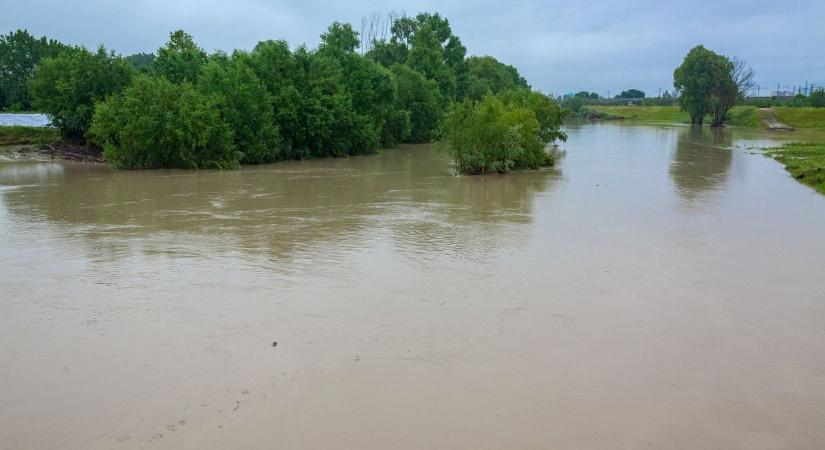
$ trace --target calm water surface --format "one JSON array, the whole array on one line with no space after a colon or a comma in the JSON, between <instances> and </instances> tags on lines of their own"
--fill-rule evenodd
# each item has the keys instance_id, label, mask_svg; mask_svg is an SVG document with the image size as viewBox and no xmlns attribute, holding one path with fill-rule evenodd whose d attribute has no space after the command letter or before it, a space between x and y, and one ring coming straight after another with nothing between
<instances>
[{"instance_id":1,"label":"calm water surface","mask_svg":"<svg viewBox=\"0 0 825 450\"><path fill-rule=\"evenodd\" d=\"M141 448L574 449L821 449L825 438L825 197L791 179L779 164L752 151L779 139L763 132L604 124L573 126L556 169L496 176L454 177L447 156L431 146L407 146L373 156L285 163L226 172L149 171L119 172L100 166L48 161L0 162L0 449L137 449Z\"/></svg>"}]
</instances>

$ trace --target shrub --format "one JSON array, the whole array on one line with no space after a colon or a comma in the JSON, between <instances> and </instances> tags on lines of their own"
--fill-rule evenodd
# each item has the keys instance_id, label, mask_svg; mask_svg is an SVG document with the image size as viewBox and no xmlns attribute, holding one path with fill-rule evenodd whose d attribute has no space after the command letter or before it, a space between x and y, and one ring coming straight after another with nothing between
<instances>
[{"instance_id":1,"label":"shrub","mask_svg":"<svg viewBox=\"0 0 825 450\"><path fill-rule=\"evenodd\" d=\"M122 168L236 168L242 155L233 144L233 134L228 124L223 121L217 108L218 101L215 97L203 94L187 83L176 85L165 79L141 75L136 78L131 86L97 105L89 132L91 140L102 147L104 158L115 166Z\"/></svg>"},{"instance_id":2,"label":"shrub","mask_svg":"<svg viewBox=\"0 0 825 450\"><path fill-rule=\"evenodd\" d=\"M253 164L269 163L285 158L284 145L274 119L272 97L250 67L242 61L248 57L243 53L237 53L231 60L223 55L215 55L203 68L198 84L198 90L207 95L216 96L218 109L223 119L233 130L235 147L243 152L242 163Z\"/></svg>"},{"instance_id":3,"label":"shrub","mask_svg":"<svg viewBox=\"0 0 825 450\"><path fill-rule=\"evenodd\" d=\"M83 48L64 51L53 58L48 58L42 61L30 82L30 89L35 101L35 108L51 116L53 124L60 130L63 136L76 139L83 138L88 128L94 112L95 103L112 93L117 92L129 84L133 71L129 63L100 47L95 54Z\"/></svg>"},{"instance_id":4,"label":"shrub","mask_svg":"<svg viewBox=\"0 0 825 450\"><path fill-rule=\"evenodd\" d=\"M446 115L442 129L442 133L454 160L456 170L460 173L469 174L504 173L514 169L523 168L533 169L553 164L553 159L547 151L546 146L553 135L563 139L563 134L558 130L561 120L553 127L544 127L538 118L534 109L516 100L521 94L511 94L511 99L506 96L488 96L479 102L467 101L453 105Z\"/></svg>"}]
</instances>

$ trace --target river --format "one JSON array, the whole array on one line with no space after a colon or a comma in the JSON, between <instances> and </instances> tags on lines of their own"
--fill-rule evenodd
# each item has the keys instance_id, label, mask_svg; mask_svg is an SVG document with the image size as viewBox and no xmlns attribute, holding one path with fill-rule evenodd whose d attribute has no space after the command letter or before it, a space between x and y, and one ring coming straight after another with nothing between
<instances>
[{"instance_id":1,"label":"river","mask_svg":"<svg viewBox=\"0 0 825 450\"><path fill-rule=\"evenodd\" d=\"M56 161L0 162L0 449L331 449L643 449L821 449L825 436L825 197L791 179L779 164L752 150L777 140L776 134L739 129L694 131L684 126L571 125L556 168L498 176L456 177L445 154L434 146L405 146L370 156L282 163L231 171L115 171L103 166Z\"/></svg>"}]
</instances>

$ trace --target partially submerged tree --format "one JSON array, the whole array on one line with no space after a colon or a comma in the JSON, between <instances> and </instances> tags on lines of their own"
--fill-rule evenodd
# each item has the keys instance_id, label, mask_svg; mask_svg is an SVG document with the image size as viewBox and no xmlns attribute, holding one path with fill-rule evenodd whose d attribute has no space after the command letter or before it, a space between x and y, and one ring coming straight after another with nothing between
<instances>
[{"instance_id":1,"label":"partially submerged tree","mask_svg":"<svg viewBox=\"0 0 825 450\"><path fill-rule=\"evenodd\" d=\"M683 62L674 72L674 86L680 94L679 101L681 108L689 113L692 124L702 125L706 114L710 114L712 118L712 126L723 126L730 108L753 87L753 71L742 62L735 59L731 60L699 45L690 50Z\"/></svg>"}]
</instances>

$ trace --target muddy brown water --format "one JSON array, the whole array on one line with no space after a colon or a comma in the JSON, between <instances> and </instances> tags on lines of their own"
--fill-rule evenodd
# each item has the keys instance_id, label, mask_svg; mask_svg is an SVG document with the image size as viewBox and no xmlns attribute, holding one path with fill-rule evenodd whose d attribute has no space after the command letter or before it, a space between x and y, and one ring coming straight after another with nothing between
<instances>
[{"instance_id":1,"label":"muddy brown water","mask_svg":"<svg viewBox=\"0 0 825 450\"><path fill-rule=\"evenodd\" d=\"M688 128L607 124L572 126L558 166L551 170L482 177L454 177L447 156L431 146L407 146L373 156L285 163L226 172L149 171L120 173L102 166L48 161L0 162L0 449L334 449L641 449L822 449L825 435L825 197L791 179L778 163L751 151L778 139L777 135L737 129L694 132Z\"/></svg>"}]
</instances>

